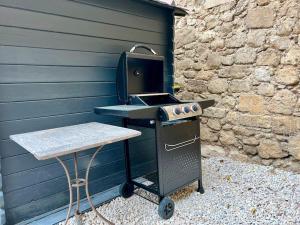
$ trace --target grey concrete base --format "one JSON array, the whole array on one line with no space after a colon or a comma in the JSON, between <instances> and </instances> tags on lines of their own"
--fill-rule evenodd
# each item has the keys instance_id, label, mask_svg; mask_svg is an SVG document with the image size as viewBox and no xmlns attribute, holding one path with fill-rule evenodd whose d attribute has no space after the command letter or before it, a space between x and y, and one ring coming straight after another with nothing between
<instances>
[{"instance_id":1,"label":"grey concrete base","mask_svg":"<svg viewBox=\"0 0 300 225\"><path fill-rule=\"evenodd\" d=\"M6 222L5 212L4 209L0 209L0 225L4 225Z\"/></svg>"}]
</instances>

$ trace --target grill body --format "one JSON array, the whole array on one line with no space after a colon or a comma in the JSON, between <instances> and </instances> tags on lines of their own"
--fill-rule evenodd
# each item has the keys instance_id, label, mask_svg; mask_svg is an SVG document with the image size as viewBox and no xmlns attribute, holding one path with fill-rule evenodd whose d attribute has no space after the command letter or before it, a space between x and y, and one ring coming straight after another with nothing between
<instances>
[{"instance_id":1,"label":"grill body","mask_svg":"<svg viewBox=\"0 0 300 225\"><path fill-rule=\"evenodd\" d=\"M145 128L150 129L153 137L153 143L140 143L125 141L125 154L126 182L121 187L121 196L126 197L133 193L133 184L159 196L160 204L163 209L159 211L160 215L164 218L169 218L165 213L173 203L165 197L194 181L198 180L198 191L203 193L201 165L200 124L199 116L202 114L202 110L214 104L214 100L192 101L182 102L169 93L165 93L164 83L165 79L164 68L164 58L157 55L151 55L128 52L124 52L120 58L117 71L117 93L120 105L114 106L96 108L95 112L99 114L119 116L123 118L124 126L140 130ZM136 165L144 162L134 162L135 155L140 155L142 160L146 159L151 162L147 168L140 171L136 170ZM154 52L155 52L147 47L141 46ZM162 207L164 204L167 208Z\"/></svg>"}]
</instances>

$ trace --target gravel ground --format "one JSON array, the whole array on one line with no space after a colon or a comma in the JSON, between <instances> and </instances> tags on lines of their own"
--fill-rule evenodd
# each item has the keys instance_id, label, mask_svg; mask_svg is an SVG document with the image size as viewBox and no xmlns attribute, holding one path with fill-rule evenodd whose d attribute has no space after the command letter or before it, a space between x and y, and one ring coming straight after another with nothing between
<instances>
[{"instance_id":1,"label":"gravel ground","mask_svg":"<svg viewBox=\"0 0 300 225\"><path fill-rule=\"evenodd\" d=\"M203 166L205 194L195 193L196 184L191 185L171 196L175 203L175 212L172 218L166 221L160 219L157 213L157 206L146 200L135 195L128 199L117 198L109 203L97 208L101 213L109 219L118 225L156 225L160 224L179 225L197 225L201 224L218 225L252 224L277 225L300 225L300 174L296 174L276 169L270 167L238 162L223 158L212 158L203 160ZM83 216L84 225L94 225L104 224L96 217L92 211Z\"/></svg>"}]
</instances>

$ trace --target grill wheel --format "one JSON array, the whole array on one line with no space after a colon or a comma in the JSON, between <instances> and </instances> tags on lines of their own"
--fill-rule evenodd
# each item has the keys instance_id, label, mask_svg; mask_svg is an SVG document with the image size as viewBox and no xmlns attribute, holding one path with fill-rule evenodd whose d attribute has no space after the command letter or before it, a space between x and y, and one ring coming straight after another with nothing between
<instances>
[{"instance_id":1,"label":"grill wheel","mask_svg":"<svg viewBox=\"0 0 300 225\"><path fill-rule=\"evenodd\" d=\"M174 212L175 206L174 201L167 197L164 197L161 201L159 205L158 212L159 216L163 219L167 219L166 220L172 217Z\"/></svg>"}]
</instances>

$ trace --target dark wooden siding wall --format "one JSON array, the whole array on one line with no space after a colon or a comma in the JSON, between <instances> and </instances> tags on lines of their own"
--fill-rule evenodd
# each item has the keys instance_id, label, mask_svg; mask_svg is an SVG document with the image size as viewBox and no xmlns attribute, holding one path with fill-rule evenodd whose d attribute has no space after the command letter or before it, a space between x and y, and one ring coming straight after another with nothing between
<instances>
[{"instance_id":1,"label":"dark wooden siding wall","mask_svg":"<svg viewBox=\"0 0 300 225\"><path fill-rule=\"evenodd\" d=\"M68 196L66 181L63 170L55 160L38 161L24 150L9 140L9 135L13 134L94 121L116 124L121 124L119 119L111 117L97 116L92 112L95 106L116 104L117 100L115 88L115 75L118 58L121 52L129 49L136 43L146 43L156 50L160 54L167 57L166 72L167 76L166 85L170 91L173 70L172 65L172 18L170 11L133 0L83 0L79 1L61 0L0 0L0 145L5 206L8 224L13 224L67 204ZM97 193L118 184L124 179L122 143L118 143L106 147L102 153L98 155L91 171L91 193ZM80 155L80 169L82 175L92 151L88 151ZM143 154L137 152L136 156L143 163ZM133 141L141 143L146 136ZM70 163L71 157L65 157L66 162Z\"/></svg>"}]
</instances>

